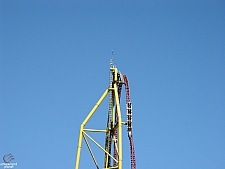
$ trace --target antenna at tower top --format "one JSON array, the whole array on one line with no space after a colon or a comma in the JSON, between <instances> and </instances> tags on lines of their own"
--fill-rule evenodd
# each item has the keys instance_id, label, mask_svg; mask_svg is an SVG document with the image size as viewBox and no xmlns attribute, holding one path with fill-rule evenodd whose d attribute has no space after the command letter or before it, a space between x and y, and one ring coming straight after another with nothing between
<instances>
[{"instance_id":1,"label":"antenna at tower top","mask_svg":"<svg viewBox=\"0 0 225 169\"><path fill-rule=\"evenodd\" d=\"M113 65L113 49L112 52L112 58L110 60L110 66L112 69Z\"/></svg>"}]
</instances>

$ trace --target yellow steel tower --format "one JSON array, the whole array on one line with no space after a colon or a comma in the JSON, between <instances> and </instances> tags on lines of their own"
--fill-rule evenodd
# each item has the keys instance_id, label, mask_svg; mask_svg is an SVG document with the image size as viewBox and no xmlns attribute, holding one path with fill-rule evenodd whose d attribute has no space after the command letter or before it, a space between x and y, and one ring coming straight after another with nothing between
<instances>
[{"instance_id":1,"label":"yellow steel tower","mask_svg":"<svg viewBox=\"0 0 225 169\"><path fill-rule=\"evenodd\" d=\"M123 122L122 119L120 105L120 95L122 87L122 84L124 84L124 75L121 74L116 67L113 66L112 59L110 65L110 85L105 91L96 104L92 109L81 125L80 130L77 149L75 169L79 169L79 164L82 145L82 141L84 140L97 169L100 168L89 144L88 139L90 140L103 151L104 155L104 169L122 169L122 125L124 124L128 125L129 123L128 130L129 130L128 137L132 137L131 132L132 127L131 126L131 106L126 110L130 109L129 110L130 114L127 114L128 122ZM86 129L85 126L107 95L109 95L109 101L108 116L106 128L105 130L90 129ZM101 145L96 141L88 134L90 132L105 132L105 145ZM131 149L133 149L133 145L130 145ZM132 105L130 102L128 104ZM136 160L130 160L135 161ZM134 167L131 168L134 169Z\"/></svg>"}]
</instances>

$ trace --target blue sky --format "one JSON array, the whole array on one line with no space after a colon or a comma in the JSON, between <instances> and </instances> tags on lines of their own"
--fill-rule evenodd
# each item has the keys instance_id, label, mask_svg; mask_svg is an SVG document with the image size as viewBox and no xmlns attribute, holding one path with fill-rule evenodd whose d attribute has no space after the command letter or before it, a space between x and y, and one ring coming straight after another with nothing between
<instances>
[{"instance_id":1,"label":"blue sky","mask_svg":"<svg viewBox=\"0 0 225 169\"><path fill-rule=\"evenodd\" d=\"M81 123L108 86L109 82L109 61L111 57L111 51L114 50L114 62L120 71L128 76L131 90L131 99L133 106L133 131L137 164L137 168L172 169L225 169L225 77L225 2L221 0L209 1L163 1L105 1L101 0L93 1L42 1L34 2L26 1L0 0L0 7L0 128L0 156L11 152L18 164L17 168L29 169L50 168L74 168L79 128ZM106 99L88 125L93 128L100 127L104 129L106 122L108 99ZM128 138L124 127L124 135L123 168L130 168ZM81 168L95 168L87 150L84 145L82 150L81 163ZM93 148L98 158L98 164L103 165L102 152L97 149ZM122 103L122 114L125 121L125 96L123 90ZM104 135L96 138L104 142Z\"/></svg>"}]
</instances>

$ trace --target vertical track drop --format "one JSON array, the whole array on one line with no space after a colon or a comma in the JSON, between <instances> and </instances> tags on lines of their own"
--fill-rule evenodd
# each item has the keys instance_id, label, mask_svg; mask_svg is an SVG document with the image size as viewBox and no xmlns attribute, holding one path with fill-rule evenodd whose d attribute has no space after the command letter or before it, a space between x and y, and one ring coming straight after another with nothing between
<instances>
[{"instance_id":1,"label":"vertical track drop","mask_svg":"<svg viewBox=\"0 0 225 169\"><path fill-rule=\"evenodd\" d=\"M92 109L81 125L80 127L80 131L77 150L75 169L78 169L80 160L80 156L82 144L82 140L84 139L92 158L95 165L97 169L101 168L106 169L122 169L122 161L123 163L122 156L122 150L123 152L122 143L122 127L125 123L127 125L128 139L129 139L130 149L131 169L136 169L136 161L135 154L133 137L132 128L132 104L130 100L130 90L127 76L120 73L117 68L113 67L113 62L111 59L110 66L109 87L105 91L101 97ZM85 126L107 95L109 95L109 105L106 125L106 129L86 129ZM91 141L104 152L104 162L103 167L99 167L97 161L89 143ZM123 123L120 107L120 101L122 90L122 85L125 85L126 97L126 115L127 121ZM92 132L99 133L105 133L105 145L101 145L91 137L88 133L94 133Z\"/></svg>"},{"instance_id":2,"label":"vertical track drop","mask_svg":"<svg viewBox=\"0 0 225 169\"><path fill-rule=\"evenodd\" d=\"M134 143L132 133L132 105L130 101L130 90L127 76L125 75L123 75L124 81L126 92L126 96L127 112L127 126L128 136L130 144L130 153L131 165L131 169L136 169L136 159L135 154Z\"/></svg>"}]
</instances>

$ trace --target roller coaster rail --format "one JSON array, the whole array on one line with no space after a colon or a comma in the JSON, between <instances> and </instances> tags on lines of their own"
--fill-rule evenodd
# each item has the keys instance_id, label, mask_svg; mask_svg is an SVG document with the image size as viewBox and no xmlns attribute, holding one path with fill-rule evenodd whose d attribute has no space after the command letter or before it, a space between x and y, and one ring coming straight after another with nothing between
<instances>
[{"instance_id":1,"label":"roller coaster rail","mask_svg":"<svg viewBox=\"0 0 225 169\"><path fill-rule=\"evenodd\" d=\"M123 153L122 144L122 126L125 125L127 126L127 130L130 147L130 151L131 169L136 169L136 159L135 154L133 137L132 128L132 104L130 100L130 90L129 85L128 78L125 74L121 74L117 68L113 65L113 61L111 59L110 64L110 69L109 86L92 109L81 125L79 134L77 152L76 157L76 161L74 169L79 169L80 156L81 152L82 144L82 139L86 143L87 147L95 165L97 169L122 169L122 151ZM107 95L109 95L109 101L108 116L106 124L106 129L101 130L93 129L86 129L85 126ZM95 157L90 145L88 141L91 141L104 152L104 167L100 168ZM126 98L126 115L127 119L126 122L123 122L121 113L120 104L121 93L123 84L125 86ZM98 132L105 133L105 145L103 146L96 141L88 134L90 132Z\"/></svg>"}]
</instances>

